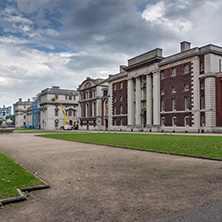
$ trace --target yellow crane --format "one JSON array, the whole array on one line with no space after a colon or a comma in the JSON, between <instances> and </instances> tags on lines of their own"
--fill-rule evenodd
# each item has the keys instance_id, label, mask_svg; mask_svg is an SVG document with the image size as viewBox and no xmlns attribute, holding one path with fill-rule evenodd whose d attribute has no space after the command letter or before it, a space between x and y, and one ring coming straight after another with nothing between
<instances>
[{"instance_id":1,"label":"yellow crane","mask_svg":"<svg viewBox=\"0 0 222 222\"><path fill-rule=\"evenodd\" d=\"M64 109L62 105L59 100L55 97L54 98L53 96L52 101L56 101L55 100L59 103L63 113L65 121L66 122L63 127L64 130L72 130L73 127L70 125L69 126L69 121L68 120Z\"/></svg>"}]
</instances>

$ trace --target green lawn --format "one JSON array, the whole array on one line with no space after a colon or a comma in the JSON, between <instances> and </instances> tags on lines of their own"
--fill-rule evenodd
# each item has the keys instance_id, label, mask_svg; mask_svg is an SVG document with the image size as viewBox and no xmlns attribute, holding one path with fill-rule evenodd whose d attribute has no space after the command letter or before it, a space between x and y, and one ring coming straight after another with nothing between
<instances>
[{"instance_id":1,"label":"green lawn","mask_svg":"<svg viewBox=\"0 0 222 222\"><path fill-rule=\"evenodd\" d=\"M19 196L19 194L16 189L16 188L20 188L25 187L37 185L44 185L42 181L41 181L29 172L24 169L24 168L17 164L12 160L2 153L0 151L0 199L3 199L11 197Z\"/></svg>"},{"instance_id":2,"label":"green lawn","mask_svg":"<svg viewBox=\"0 0 222 222\"><path fill-rule=\"evenodd\" d=\"M40 135L46 137L57 138L78 141L91 143L104 144L116 146L127 147L141 149L149 150L162 151L172 153L186 154L191 155L216 158L222 159L222 137L218 136L201 136L179 135L169 135L147 134L111 133L90 133L88 134L60 134Z\"/></svg>"}]
</instances>

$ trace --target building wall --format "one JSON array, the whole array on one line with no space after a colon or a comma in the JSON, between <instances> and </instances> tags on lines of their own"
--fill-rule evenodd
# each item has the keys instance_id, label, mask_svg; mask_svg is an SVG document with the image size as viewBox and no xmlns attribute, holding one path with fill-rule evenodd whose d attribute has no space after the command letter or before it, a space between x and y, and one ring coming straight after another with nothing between
<instances>
[{"instance_id":1,"label":"building wall","mask_svg":"<svg viewBox=\"0 0 222 222\"><path fill-rule=\"evenodd\" d=\"M105 90L108 94L108 84L105 79L95 79L87 78L79 87L78 92L79 90L79 112L80 128L86 130L102 130L108 127L109 126L108 121L108 111L106 114L106 100L108 100L108 95L109 94L105 95ZM94 106L95 103L95 108Z\"/></svg>"},{"instance_id":2,"label":"building wall","mask_svg":"<svg viewBox=\"0 0 222 222\"><path fill-rule=\"evenodd\" d=\"M22 101L22 99L19 99L19 101L15 103L15 127L17 128L21 128L25 127L25 126L30 124L30 118L28 116L28 109L32 107L32 102L30 100L26 101Z\"/></svg>"},{"instance_id":3,"label":"building wall","mask_svg":"<svg viewBox=\"0 0 222 222\"><path fill-rule=\"evenodd\" d=\"M218 127L222 127L222 74L220 74L216 79L216 126Z\"/></svg>"},{"instance_id":4,"label":"building wall","mask_svg":"<svg viewBox=\"0 0 222 222\"><path fill-rule=\"evenodd\" d=\"M191 62L185 62L187 63L183 63L175 65L174 65L170 68L168 68L161 70L161 73L164 72L164 78L160 80L161 96L161 104L163 100L164 106L160 108L165 110L161 110L161 119L165 117L165 126L172 126L172 117L176 117L177 126L181 127L185 126L185 117L189 117L189 126L192 126L191 118L192 120L191 110ZM176 102L176 110L172 110L172 103L175 98ZM188 98L189 103L187 108L185 110L185 98ZM184 73L184 69L185 65L188 65L189 69L188 73ZM176 71L176 76L172 77L172 71L175 67ZM185 89L186 84L188 87L188 89ZM163 125L162 128L164 127Z\"/></svg>"},{"instance_id":5,"label":"building wall","mask_svg":"<svg viewBox=\"0 0 222 222\"><path fill-rule=\"evenodd\" d=\"M55 94L50 92L46 93L47 94L40 95L40 121L41 129L48 130L58 130L62 128L66 122L65 121L64 115L60 105L56 100L52 101L53 97L55 97ZM59 101L62 105L65 112L70 125L74 127L75 123L78 123L78 97L76 94L75 96L68 92L67 93L66 95L58 93L63 93L58 90L56 94L57 97Z\"/></svg>"}]
</instances>

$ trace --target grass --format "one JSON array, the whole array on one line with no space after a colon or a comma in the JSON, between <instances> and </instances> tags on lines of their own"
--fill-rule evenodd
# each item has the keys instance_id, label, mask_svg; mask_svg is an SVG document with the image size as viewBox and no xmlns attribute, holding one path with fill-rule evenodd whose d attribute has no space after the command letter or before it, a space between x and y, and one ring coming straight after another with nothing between
<instances>
[{"instance_id":1,"label":"grass","mask_svg":"<svg viewBox=\"0 0 222 222\"><path fill-rule=\"evenodd\" d=\"M0 199L4 199L6 198L19 196L19 194L16 189L17 188L21 188L31 186L39 185L43 185L43 182L41 181L29 172L9 158L1 152L0 153Z\"/></svg>"},{"instance_id":2,"label":"grass","mask_svg":"<svg viewBox=\"0 0 222 222\"><path fill-rule=\"evenodd\" d=\"M58 134L42 135L40 136L70 140L92 143L112 145L115 146L127 147L140 149L160 151L172 153L183 154L206 157L217 158L222 159L222 137L218 136L202 136L174 135L140 134L114 133L91 133L87 134Z\"/></svg>"}]
</instances>

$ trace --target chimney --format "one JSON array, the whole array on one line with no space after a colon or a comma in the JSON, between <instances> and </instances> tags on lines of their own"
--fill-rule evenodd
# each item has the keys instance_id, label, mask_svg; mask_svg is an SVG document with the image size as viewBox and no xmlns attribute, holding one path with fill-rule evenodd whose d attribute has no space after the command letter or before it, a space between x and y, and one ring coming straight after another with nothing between
<instances>
[{"instance_id":1,"label":"chimney","mask_svg":"<svg viewBox=\"0 0 222 222\"><path fill-rule=\"evenodd\" d=\"M19 98L19 102L23 101L22 100L22 98Z\"/></svg>"},{"instance_id":2,"label":"chimney","mask_svg":"<svg viewBox=\"0 0 222 222\"><path fill-rule=\"evenodd\" d=\"M120 73L124 72L126 67L128 67L124 65L120 65Z\"/></svg>"},{"instance_id":3,"label":"chimney","mask_svg":"<svg viewBox=\"0 0 222 222\"><path fill-rule=\"evenodd\" d=\"M180 43L181 48L181 52L183 52L189 50L190 50L191 46L191 43L189 42L184 41Z\"/></svg>"}]
</instances>

